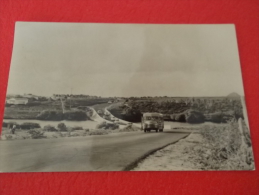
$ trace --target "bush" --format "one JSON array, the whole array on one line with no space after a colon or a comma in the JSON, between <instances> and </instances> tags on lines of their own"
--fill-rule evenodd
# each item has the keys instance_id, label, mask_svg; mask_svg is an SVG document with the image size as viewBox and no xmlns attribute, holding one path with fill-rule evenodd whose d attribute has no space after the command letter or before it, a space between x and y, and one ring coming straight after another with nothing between
<instances>
[{"instance_id":1,"label":"bush","mask_svg":"<svg viewBox=\"0 0 259 195\"><path fill-rule=\"evenodd\" d=\"M31 135L32 140L33 139L37 139L46 138L46 136L44 136L44 132L40 130L31 129L31 131L30 129L28 133Z\"/></svg>"},{"instance_id":2,"label":"bush","mask_svg":"<svg viewBox=\"0 0 259 195\"><path fill-rule=\"evenodd\" d=\"M191 123L203 123L205 119L204 115L201 113L197 111L191 110L185 112L185 116L186 122Z\"/></svg>"},{"instance_id":3,"label":"bush","mask_svg":"<svg viewBox=\"0 0 259 195\"><path fill-rule=\"evenodd\" d=\"M73 127L71 127L71 130L83 130L83 127L77 126Z\"/></svg>"},{"instance_id":4,"label":"bush","mask_svg":"<svg viewBox=\"0 0 259 195\"><path fill-rule=\"evenodd\" d=\"M8 123L7 122L3 122L2 125L2 127L8 127Z\"/></svg>"},{"instance_id":5,"label":"bush","mask_svg":"<svg viewBox=\"0 0 259 195\"><path fill-rule=\"evenodd\" d=\"M21 124L18 126L22 129L30 129L41 128L41 127L38 123L34 123L26 122Z\"/></svg>"},{"instance_id":6,"label":"bush","mask_svg":"<svg viewBox=\"0 0 259 195\"><path fill-rule=\"evenodd\" d=\"M92 131L87 134L89 135L104 135L108 134L108 132L103 130L94 130L96 131Z\"/></svg>"},{"instance_id":7,"label":"bush","mask_svg":"<svg viewBox=\"0 0 259 195\"><path fill-rule=\"evenodd\" d=\"M180 113L182 114L175 114L175 116L174 120L178 122L186 122L186 118L184 113Z\"/></svg>"},{"instance_id":8,"label":"bush","mask_svg":"<svg viewBox=\"0 0 259 195\"><path fill-rule=\"evenodd\" d=\"M121 132L129 132L142 130L138 127L137 127L131 123L132 124L127 124L127 126L119 130Z\"/></svg>"},{"instance_id":9,"label":"bush","mask_svg":"<svg viewBox=\"0 0 259 195\"><path fill-rule=\"evenodd\" d=\"M14 125L16 125L17 128L20 128L20 124L19 126L16 122L3 122L2 127L10 128Z\"/></svg>"},{"instance_id":10,"label":"bush","mask_svg":"<svg viewBox=\"0 0 259 195\"><path fill-rule=\"evenodd\" d=\"M172 119L170 114L163 114L163 118L165 121L169 121L174 120Z\"/></svg>"},{"instance_id":11,"label":"bush","mask_svg":"<svg viewBox=\"0 0 259 195\"><path fill-rule=\"evenodd\" d=\"M75 110L77 111L69 111L64 113L64 119L67 120L74 120L78 121L87 120L88 118L86 114L86 112L79 110Z\"/></svg>"},{"instance_id":12,"label":"bush","mask_svg":"<svg viewBox=\"0 0 259 195\"><path fill-rule=\"evenodd\" d=\"M63 120L63 113L61 111L51 110L45 110L43 111L35 117L39 120L43 120L58 121Z\"/></svg>"},{"instance_id":13,"label":"bush","mask_svg":"<svg viewBox=\"0 0 259 195\"><path fill-rule=\"evenodd\" d=\"M219 112L217 113L213 113L209 114L206 116L206 120L211 122L218 123L224 122L223 121L223 114Z\"/></svg>"},{"instance_id":14,"label":"bush","mask_svg":"<svg viewBox=\"0 0 259 195\"><path fill-rule=\"evenodd\" d=\"M98 129L113 130L120 128L119 127L119 125L115 123L108 123L104 121L104 122L97 124L96 128Z\"/></svg>"},{"instance_id":15,"label":"bush","mask_svg":"<svg viewBox=\"0 0 259 195\"><path fill-rule=\"evenodd\" d=\"M67 131L67 128L65 124L63 123L59 123L57 127L59 131Z\"/></svg>"},{"instance_id":16,"label":"bush","mask_svg":"<svg viewBox=\"0 0 259 195\"><path fill-rule=\"evenodd\" d=\"M53 126L49 125L45 125L47 126L44 126L43 130L46 131L50 132L57 131L57 129Z\"/></svg>"},{"instance_id":17,"label":"bush","mask_svg":"<svg viewBox=\"0 0 259 195\"><path fill-rule=\"evenodd\" d=\"M120 107L110 107L109 110L113 116L114 116L120 119L131 122L140 122L141 120L142 115L140 111L136 109L132 109L128 108L129 109L124 109Z\"/></svg>"}]
</instances>

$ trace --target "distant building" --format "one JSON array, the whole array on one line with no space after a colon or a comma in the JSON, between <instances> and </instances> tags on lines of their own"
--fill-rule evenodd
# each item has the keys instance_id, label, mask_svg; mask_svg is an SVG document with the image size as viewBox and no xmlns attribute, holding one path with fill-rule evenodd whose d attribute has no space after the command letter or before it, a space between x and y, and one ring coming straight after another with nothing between
<instances>
[{"instance_id":1,"label":"distant building","mask_svg":"<svg viewBox=\"0 0 259 195\"><path fill-rule=\"evenodd\" d=\"M9 98L11 99L7 99L6 102L7 104L20 105L24 105L28 104L29 100L28 98Z\"/></svg>"},{"instance_id":2,"label":"distant building","mask_svg":"<svg viewBox=\"0 0 259 195\"><path fill-rule=\"evenodd\" d=\"M31 94L24 94L23 97L26 98L38 100L40 98L38 96Z\"/></svg>"}]
</instances>

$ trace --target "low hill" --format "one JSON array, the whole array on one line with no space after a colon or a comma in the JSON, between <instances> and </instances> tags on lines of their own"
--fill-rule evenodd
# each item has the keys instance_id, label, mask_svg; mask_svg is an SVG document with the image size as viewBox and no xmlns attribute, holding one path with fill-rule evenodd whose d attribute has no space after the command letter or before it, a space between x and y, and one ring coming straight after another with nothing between
<instances>
[{"instance_id":1,"label":"low hill","mask_svg":"<svg viewBox=\"0 0 259 195\"><path fill-rule=\"evenodd\" d=\"M226 97L233 98L240 98L240 95L234 92L230 94Z\"/></svg>"}]
</instances>

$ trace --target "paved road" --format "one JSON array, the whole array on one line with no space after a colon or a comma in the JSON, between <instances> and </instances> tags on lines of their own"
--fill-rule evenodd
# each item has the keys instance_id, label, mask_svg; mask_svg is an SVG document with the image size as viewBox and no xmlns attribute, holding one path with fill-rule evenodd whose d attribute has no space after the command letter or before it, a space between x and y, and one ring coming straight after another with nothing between
<instances>
[{"instance_id":1,"label":"paved road","mask_svg":"<svg viewBox=\"0 0 259 195\"><path fill-rule=\"evenodd\" d=\"M148 133L139 132L121 133L117 133L99 136L92 136L68 138L29 140L0 141L0 172L39 172L62 171L116 171L123 170L128 165L146 153L154 149L176 141L188 135L187 133L175 133L168 131L158 133L154 132Z\"/></svg>"}]
</instances>

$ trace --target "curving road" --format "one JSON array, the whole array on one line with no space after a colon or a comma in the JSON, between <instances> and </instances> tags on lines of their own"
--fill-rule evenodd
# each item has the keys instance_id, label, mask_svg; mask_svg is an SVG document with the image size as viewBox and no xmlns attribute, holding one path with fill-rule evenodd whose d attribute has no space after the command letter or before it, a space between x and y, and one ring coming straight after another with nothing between
<instances>
[{"instance_id":1,"label":"curving road","mask_svg":"<svg viewBox=\"0 0 259 195\"><path fill-rule=\"evenodd\" d=\"M189 133L177 133L167 130L162 133L157 133L153 132L149 133L138 132L122 133L115 133L107 135L97 136L92 136L68 138L49 139L29 140L0 141L0 172L47 172L70 171L119 171L125 169L125 167L137 160L137 159L155 149L177 141L187 136Z\"/></svg>"}]
</instances>

